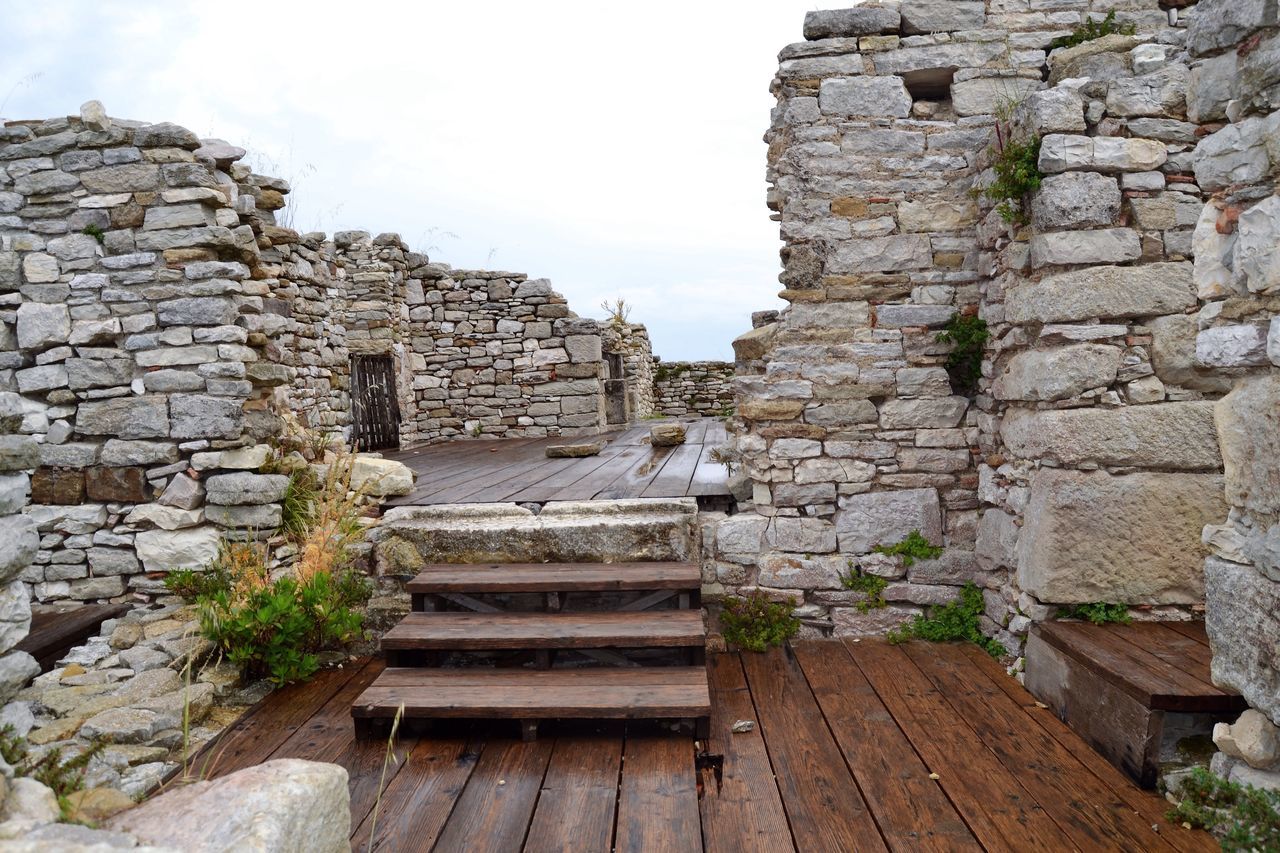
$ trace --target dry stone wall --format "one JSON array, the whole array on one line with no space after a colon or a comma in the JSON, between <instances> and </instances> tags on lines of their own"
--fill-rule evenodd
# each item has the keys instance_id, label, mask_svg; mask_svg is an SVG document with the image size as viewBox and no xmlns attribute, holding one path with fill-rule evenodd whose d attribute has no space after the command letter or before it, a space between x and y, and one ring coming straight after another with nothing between
<instances>
[{"instance_id":1,"label":"dry stone wall","mask_svg":"<svg viewBox=\"0 0 1280 853\"><path fill-rule=\"evenodd\" d=\"M839 634L880 633L976 581L985 591L984 629L1016 654L1029 625L1067 604L1104 601L1131 605L1142 618L1185 618L1205 600L1201 530L1227 511L1214 405L1241 377L1267 364L1265 299L1248 306L1232 295L1248 269L1267 274L1266 120L1271 88L1266 40L1233 22L1238 38L1204 49L1205 32L1240 14L1226 5L1072 0L1056 3L901 1L807 15L804 42L784 48L773 86L778 102L768 134L770 198L784 240L781 296L792 304L736 341L737 437L745 511L721 524L707 580L733 592L761 588L774 597L797 597L807 625ZM1010 224L983 195L1004 144L1038 139L1042 183ZM956 315L981 317L990 332L975 390L946 368L949 350L937 333ZM917 530L945 551L911 566L869 552ZM840 575L854 569L887 578L885 608L858 609L863 594L842 589ZM1125 32L1051 51L1050 41L1111 12ZM1235 270L1236 218L1255 206L1244 233L1256 234ZM1229 185L1255 185L1235 209L1218 199ZM1242 95L1238 77L1256 82L1264 95ZM1272 15L1259 3L1245 18Z\"/></svg>"},{"instance_id":2,"label":"dry stone wall","mask_svg":"<svg viewBox=\"0 0 1280 853\"><path fill-rule=\"evenodd\" d=\"M652 374L653 398L653 411L658 414L677 417L688 416L700 416L719 417L732 412L734 404L733 380L735 368L733 363L713 361L687 362L659 362L654 363Z\"/></svg>"},{"instance_id":3,"label":"dry stone wall","mask_svg":"<svg viewBox=\"0 0 1280 853\"><path fill-rule=\"evenodd\" d=\"M1211 553L1204 562L1207 626L1213 652L1212 673L1216 684L1241 692L1253 707L1234 726L1219 726L1214 739L1222 751L1213 759L1215 771L1236 780L1280 789L1280 662L1275 653L1280 630L1280 279L1280 12L1274 3L1203 0L1196 7L1186 42L1192 60L1187 95L1188 110L1203 126L1194 154L1194 178L1208 198L1194 228L1194 279L1202 305L1195 319L1195 363L1230 384L1231 390L1215 404L1214 419L1224 465L1226 511L1204 528L1203 539Z\"/></svg>"},{"instance_id":4,"label":"dry stone wall","mask_svg":"<svg viewBox=\"0 0 1280 853\"><path fill-rule=\"evenodd\" d=\"M615 316L602 325L602 339L608 377L606 388L606 404L608 408L608 424L618 424L650 417L655 412L655 368L652 346L646 327Z\"/></svg>"}]
</instances>

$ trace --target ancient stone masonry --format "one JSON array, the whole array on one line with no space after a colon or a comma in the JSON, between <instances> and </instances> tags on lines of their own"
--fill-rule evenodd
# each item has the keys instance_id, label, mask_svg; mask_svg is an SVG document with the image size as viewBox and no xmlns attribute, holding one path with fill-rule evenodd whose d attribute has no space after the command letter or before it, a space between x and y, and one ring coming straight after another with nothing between
<instances>
[{"instance_id":1,"label":"ancient stone masonry","mask_svg":"<svg viewBox=\"0 0 1280 853\"><path fill-rule=\"evenodd\" d=\"M1217 310L1201 276L1224 253L1198 250L1224 218L1203 212L1205 196L1224 187L1237 162L1257 163L1262 136L1224 146L1220 166L1203 166L1216 101L1194 94L1209 72L1194 63L1188 37L1213 11L1162 8L1156 1L1055 3L903 1L807 15L804 42L784 48L773 87L779 99L768 134L770 199L784 238L782 284L791 308L734 342L738 361L736 443L749 505L719 527L714 574L726 588L802 598L806 623L842 634L882 632L973 581L986 589L984 628L1015 654L1032 620L1050 618L1061 604L1103 601L1141 606L1143 616L1177 618L1203 600L1201 527L1225 513L1213 405L1246 366L1221 353L1251 347L1255 364L1266 344L1229 299ZM983 194L1003 146L1038 140L1041 187L1002 215ZM945 368L950 347L937 332L957 314L981 317L990 332L976 389ZM945 552L910 566L869 552L917 530ZM858 609L863 593L841 589L840 575L854 568L887 578L886 607ZM1113 11L1121 33L1050 52L1050 41Z\"/></svg>"},{"instance_id":2,"label":"ancient stone masonry","mask_svg":"<svg viewBox=\"0 0 1280 853\"><path fill-rule=\"evenodd\" d=\"M607 421L611 424L619 424L649 417L654 413L654 360L651 343L645 325L627 322L625 318L614 316L602 325L602 341L608 377L606 384Z\"/></svg>"},{"instance_id":3,"label":"ancient stone masonry","mask_svg":"<svg viewBox=\"0 0 1280 853\"><path fill-rule=\"evenodd\" d=\"M734 394L732 384L735 368L732 363L707 361L699 362L662 362L658 361L653 369L654 411L667 416L704 416L719 417L731 412L734 405Z\"/></svg>"},{"instance_id":4,"label":"ancient stone masonry","mask_svg":"<svg viewBox=\"0 0 1280 853\"><path fill-rule=\"evenodd\" d=\"M1214 682L1240 692L1253 707L1234 726L1219 726L1214 738L1221 751L1212 765L1221 775L1258 785L1280 788L1280 662L1277 658L1280 615L1280 194L1280 12L1275 4L1256 0L1200 0L1188 29L1187 48L1192 60L1187 93L1188 114L1203 126L1194 154L1194 175L1208 201L1197 219L1194 232L1194 280L1202 305L1195 318L1195 362L1231 383L1231 392L1217 402L1213 415L1225 469L1226 513L1204 528L1203 539L1211 553L1204 562L1207 626L1213 653Z\"/></svg>"}]
</instances>

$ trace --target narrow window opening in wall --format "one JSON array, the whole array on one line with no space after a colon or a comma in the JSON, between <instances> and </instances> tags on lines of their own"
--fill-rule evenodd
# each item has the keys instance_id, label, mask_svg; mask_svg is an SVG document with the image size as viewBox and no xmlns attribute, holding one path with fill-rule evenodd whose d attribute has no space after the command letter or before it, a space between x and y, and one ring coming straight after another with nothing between
<instances>
[{"instance_id":1,"label":"narrow window opening in wall","mask_svg":"<svg viewBox=\"0 0 1280 853\"><path fill-rule=\"evenodd\" d=\"M915 70L903 74L903 81L913 101L949 101L951 97L951 87L957 68L952 67Z\"/></svg>"}]
</instances>

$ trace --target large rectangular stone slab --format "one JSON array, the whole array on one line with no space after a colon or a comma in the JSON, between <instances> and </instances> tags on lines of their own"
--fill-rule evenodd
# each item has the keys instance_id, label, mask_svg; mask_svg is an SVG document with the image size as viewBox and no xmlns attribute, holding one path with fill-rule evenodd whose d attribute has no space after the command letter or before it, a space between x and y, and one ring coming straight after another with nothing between
<instances>
[{"instance_id":1,"label":"large rectangular stone slab","mask_svg":"<svg viewBox=\"0 0 1280 853\"><path fill-rule=\"evenodd\" d=\"M1001 436L1009 453L1017 458L1053 462L1068 466L1090 464L1143 467L1177 470L1216 470L1222 465L1211 401L1194 401L1124 407L1119 409L1009 410L1001 426Z\"/></svg>"},{"instance_id":2,"label":"large rectangular stone slab","mask_svg":"<svg viewBox=\"0 0 1280 853\"><path fill-rule=\"evenodd\" d=\"M1280 376L1272 374L1253 376L1241 379L1233 391L1216 403L1215 420L1225 470L1226 496L1232 505L1241 507L1259 516L1274 516L1280 513Z\"/></svg>"},{"instance_id":3,"label":"large rectangular stone slab","mask_svg":"<svg viewBox=\"0 0 1280 853\"><path fill-rule=\"evenodd\" d=\"M1134 267L1102 266L1045 276L1040 282L1026 281L1006 290L1006 318L1013 323L1080 321L1092 318L1120 318L1157 316L1182 312L1196 303L1191 262L1178 263L1157 263Z\"/></svg>"},{"instance_id":4,"label":"large rectangular stone slab","mask_svg":"<svg viewBox=\"0 0 1280 853\"><path fill-rule=\"evenodd\" d=\"M934 488L876 492L852 496L841 500L841 508L836 517L836 531L841 552L859 554L869 553L875 545L893 545L903 540L914 530L919 530L924 537L933 544L942 544L942 525L939 498Z\"/></svg>"},{"instance_id":5,"label":"large rectangular stone slab","mask_svg":"<svg viewBox=\"0 0 1280 853\"><path fill-rule=\"evenodd\" d=\"M1199 538L1204 525L1223 519L1227 509L1222 497L1222 479L1219 474L1139 473L1117 476L1098 471L1089 473L1043 468L1032 477L1031 496L1017 545L1019 586L1045 603L1195 604L1201 601L1205 590L1201 568L1206 551Z\"/></svg>"}]
</instances>

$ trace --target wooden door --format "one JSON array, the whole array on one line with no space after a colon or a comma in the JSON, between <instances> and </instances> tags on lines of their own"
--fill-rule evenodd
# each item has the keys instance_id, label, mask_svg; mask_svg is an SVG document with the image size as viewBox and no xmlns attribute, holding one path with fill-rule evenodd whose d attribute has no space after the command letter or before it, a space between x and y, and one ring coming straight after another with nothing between
<instances>
[{"instance_id":1,"label":"wooden door","mask_svg":"<svg viewBox=\"0 0 1280 853\"><path fill-rule=\"evenodd\" d=\"M351 376L351 392L353 416L352 443L356 450L365 451L399 447L400 416L396 392L394 360L391 355L357 355L352 357Z\"/></svg>"}]
</instances>

